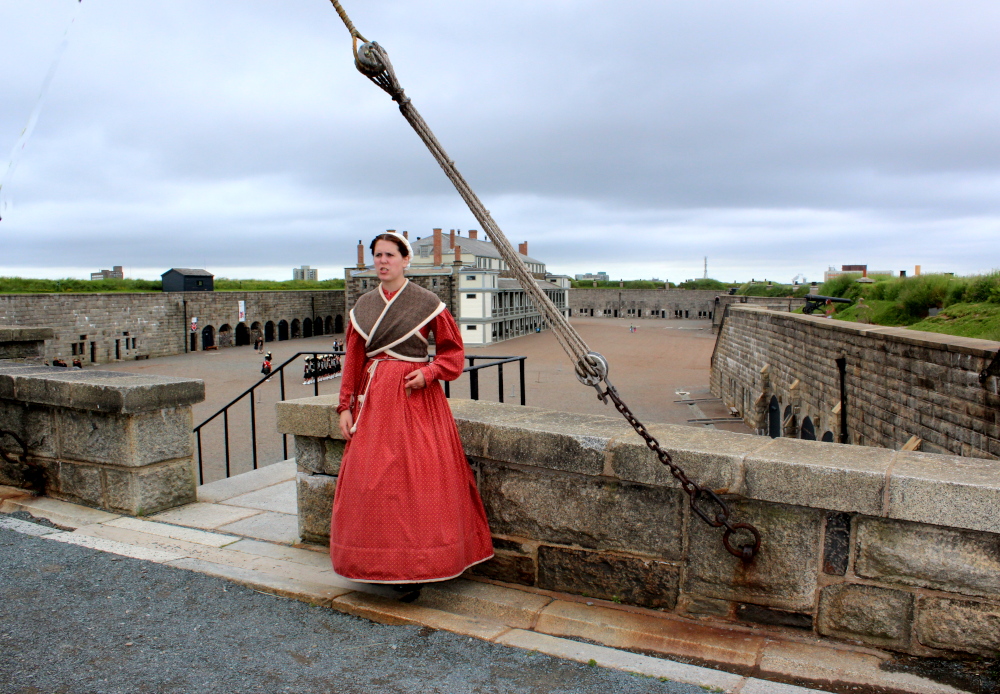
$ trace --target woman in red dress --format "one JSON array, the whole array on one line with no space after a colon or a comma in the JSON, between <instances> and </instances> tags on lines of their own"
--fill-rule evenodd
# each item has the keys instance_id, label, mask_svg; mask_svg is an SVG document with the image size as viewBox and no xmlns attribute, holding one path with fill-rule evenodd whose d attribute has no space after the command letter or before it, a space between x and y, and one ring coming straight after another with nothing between
<instances>
[{"instance_id":1,"label":"woman in red dress","mask_svg":"<svg viewBox=\"0 0 1000 694\"><path fill-rule=\"evenodd\" d=\"M492 541L483 506L439 380L454 380L463 372L464 352L461 336L453 317L435 294L408 281L403 274L413 253L405 237L388 232L377 236L371 245L380 286L360 297L351 314L345 337L346 349L338 410L340 429L347 443L338 478L333 508L330 547L334 570L342 576L364 582L394 584L404 600L417 599L420 584L454 578L471 566L493 557ZM427 353L429 332L434 332L436 352L432 362Z\"/></svg>"}]
</instances>

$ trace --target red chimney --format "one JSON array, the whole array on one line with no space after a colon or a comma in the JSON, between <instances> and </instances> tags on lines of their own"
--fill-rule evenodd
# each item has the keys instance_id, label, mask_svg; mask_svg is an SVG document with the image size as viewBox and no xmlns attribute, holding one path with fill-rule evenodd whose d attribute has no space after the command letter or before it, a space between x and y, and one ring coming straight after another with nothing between
<instances>
[{"instance_id":1,"label":"red chimney","mask_svg":"<svg viewBox=\"0 0 1000 694\"><path fill-rule=\"evenodd\" d=\"M528 254L528 242L526 241L519 244L518 250L520 254L527 256Z\"/></svg>"},{"instance_id":2,"label":"red chimney","mask_svg":"<svg viewBox=\"0 0 1000 694\"><path fill-rule=\"evenodd\" d=\"M468 235L470 239L476 240L478 237L478 231L476 230L469 230Z\"/></svg>"},{"instance_id":3,"label":"red chimney","mask_svg":"<svg viewBox=\"0 0 1000 694\"><path fill-rule=\"evenodd\" d=\"M406 239L408 239L408 231L405 231L405 229L402 233L403 237Z\"/></svg>"},{"instance_id":4,"label":"red chimney","mask_svg":"<svg viewBox=\"0 0 1000 694\"><path fill-rule=\"evenodd\" d=\"M395 230L393 229L388 229L387 228L386 233L395 233Z\"/></svg>"},{"instance_id":5,"label":"red chimney","mask_svg":"<svg viewBox=\"0 0 1000 694\"><path fill-rule=\"evenodd\" d=\"M359 240L357 248L357 269L364 269L366 266L365 261L364 246L361 240Z\"/></svg>"},{"instance_id":6,"label":"red chimney","mask_svg":"<svg viewBox=\"0 0 1000 694\"><path fill-rule=\"evenodd\" d=\"M449 246L450 250L455 248L455 230L451 228L450 233Z\"/></svg>"},{"instance_id":7,"label":"red chimney","mask_svg":"<svg viewBox=\"0 0 1000 694\"><path fill-rule=\"evenodd\" d=\"M461 265L462 261L461 256L461 245L455 245L454 250L454 263L457 265Z\"/></svg>"},{"instance_id":8,"label":"red chimney","mask_svg":"<svg viewBox=\"0 0 1000 694\"><path fill-rule=\"evenodd\" d=\"M442 231L439 227L432 230L434 235L433 240L433 266L441 266L442 262Z\"/></svg>"}]
</instances>

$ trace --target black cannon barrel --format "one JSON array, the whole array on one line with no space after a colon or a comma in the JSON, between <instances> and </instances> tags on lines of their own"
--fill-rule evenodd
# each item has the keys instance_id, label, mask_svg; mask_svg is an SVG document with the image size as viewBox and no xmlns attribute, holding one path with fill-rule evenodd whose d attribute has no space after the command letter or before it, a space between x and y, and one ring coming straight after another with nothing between
<instances>
[{"instance_id":1,"label":"black cannon barrel","mask_svg":"<svg viewBox=\"0 0 1000 694\"><path fill-rule=\"evenodd\" d=\"M825 303L828 300L834 303L852 303L851 299L818 295L808 295L804 297L806 301L813 302L820 301Z\"/></svg>"}]
</instances>

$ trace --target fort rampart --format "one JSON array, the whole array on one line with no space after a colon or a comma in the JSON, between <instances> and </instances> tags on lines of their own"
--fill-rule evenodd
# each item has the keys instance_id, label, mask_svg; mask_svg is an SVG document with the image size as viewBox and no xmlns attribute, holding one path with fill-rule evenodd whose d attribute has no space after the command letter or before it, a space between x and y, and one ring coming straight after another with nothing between
<instances>
[{"instance_id":1,"label":"fort rampart","mask_svg":"<svg viewBox=\"0 0 1000 694\"><path fill-rule=\"evenodd\" d=\"M119 360L164 356L198 350L250 344L257 330L270 341L343 331L345 315L343 291L286 291L57 294L0 294L0 324L50 327L55 335L45 345L44 359L79 360L83 363L105 363ZM241 300L245 308L244 319L240 320L239 309ZM191 331L193 318L197 320L196 330Z\"/></svg>"},{"instance_id":2,"label":"fort rampart","mask_svg":"<svg viewBox=\"0 0 1000 694\"><path fill-rule=\"evenodd\" d=\"M1000 343L905 329L862 324L733 304L729 307L721 326L712 360L711 392L739 411L748 425L762 434L821 439L894 449L907 446L926 451L981 458L1000 458Z\"/></svg>"},{"instance_id":3,"label":"fort rampart","mask_svg":"<svg viewBox=\"0 0 1000 694\"><path fill-rule=\"evenodd\" d=\"M688 617L766 624L923 656L996 655L1000 652L1000 529L1000 462L749 435L670 425L649 425L649 430L693 478L724 495L736 520L754 523L762 534L762 550L748 565L724 551L720 531L701 522L691 511L684 491L624 421L610 417L572 414L493 403L451 400L463 443L476 475L494 537L496 558L474 570L488 578L676 613ZM334 395L278 403L278 429L295 436L300 533L305 541L327 543L332 500L344 448L338 429ZM548 633L580 637L572 620L553 618Z\"/></svg>"},{"instance_id":4,"label":"fort rampart","mask_svg":"<svg viewBox=\"0 0 1000 694\"><path fill-rule=\"evenodd\" d=\"M718 290L655 289L575 288L569 291L569 299L572 316L636 318L672 318L709 319L713 316L715 299L719 294Z\"/></svg>"}]
</instances>

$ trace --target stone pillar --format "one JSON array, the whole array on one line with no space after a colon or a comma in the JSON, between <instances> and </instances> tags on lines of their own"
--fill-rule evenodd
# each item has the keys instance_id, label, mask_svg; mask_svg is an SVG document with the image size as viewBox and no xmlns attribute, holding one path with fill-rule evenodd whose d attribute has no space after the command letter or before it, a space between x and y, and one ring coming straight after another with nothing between
<instances>
[{"instance_id":1,"label":"stone pillar","mask_svg":"<svg viewBox=\"0 0 1000 694\"><path fill-rule=\"evenodd\" d=\"M204 384L201 380L0 363L0 430L14 434L27 446L27 465L42 474L46 495L119 513L142 515L196 501L191 405L204 400ZM24 486L25 466L0 461L0 485ZM20 459L22 452L11 435L0 437L0 447Z\"/></svg>"}]
</instances>

